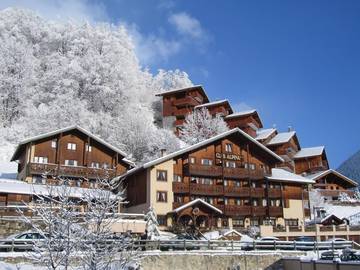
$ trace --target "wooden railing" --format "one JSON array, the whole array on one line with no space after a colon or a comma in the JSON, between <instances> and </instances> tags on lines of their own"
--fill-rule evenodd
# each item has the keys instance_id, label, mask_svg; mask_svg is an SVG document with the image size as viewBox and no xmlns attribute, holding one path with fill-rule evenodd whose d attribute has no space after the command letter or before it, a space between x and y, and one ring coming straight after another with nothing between
<instances>
[{"instance_id":1,"label":"wooden railing","mask_svg":"<svg viewBox=\"0 0 360 270\"><path fill-rule=\"evenodd\" d=\"M231 216L250 216L251 214L251 206L247 206L233 205L225 205L225 214Z\"/></svg>"},{"instance_id":2,"label":"wooden railing","mask_svg":"<svg viewBox=\"0 0 360 270\"><path fill-rule=\"evenodd\" d=\"M45 174L55 176L81 177L88 178L110 178L115 177L116 173L115 169L110 169L94 168L79 166L70 166L54 164L38 163L30 163L28 166L29 174Z\"/></svg>"},{"instance_id":3,"label":"wooden railing","mask_svg":"<svg viewBox=\"0 0 360 270\"><path fill-rule=\"evenodd\" d=\"M175 193L188 193L189 191L189 185L188 183L180 182L173 182L172 185L174 194Z\"/></svg>"},{"instance_id":4,"label":"wooden railing","mask_svg":"<svg viewBox=\"0 0 360 270\"><path fill-rule=\"evenodd\" d=\"M266 214L266 207L262 206L252 206L252 215L255 216L265 216Z\"/></svg>"},{"instance_id":5,"label":"wooden railing","mask_svg":"<svg viewBox=\"0 0 360 270\"><path fill-rule=\"evenodd\" d=\"M245 197L249 197L250 195L250 188L248 187L229 186L228 186L225 186L224 189L225 196Z\"/></svg>"},{"instance_id":6,"label":"wooden railing","mask_svg":"<svg viewBox=\"0 0 360 270\"><path fill-rule=\"evenodd\" d=\"M193 98L191 97L183 97L185 98L181 98L173 101L173 105L176 106L190 105L195 106L199 104L200 103Z\"/></svg>"},{"instance_id":7,"label":"wooden railing","mask_svg":"<svg viewBox=\"0 0 360 270\"><path fill-rule=\"evenodd\" d=\"M268 190L268 197L271 198L280 198L282 195L282 193L280 189L270 188Z\"/></svg>"},{"instance_id":8,"label":"wooden railing","mask_svg":"<svg viewBox=\"0 0 360 270\"><path fill-rule=\"evenodd\" d=\"M210 176L218 176L222 175L222 167L218 166L212 166L200 165L190 164L186 167L188 167L189 174L193 175Z\"/></svg>"},{"instance_id":9,"label":"wooden railing","mask_svg":"<svg viewBox=\"0 0 360 270\"><path fill-rule=\"evenodd\" d=\"M202 195L200 194L209 195L222 195L223 193L223 186L221 185L213 185L199 184L195 184L191 183L190 186L190 193L193 194Z\"/></svg>"},{"instance_id":10,"label":"wooden railing","mask_svg":"<svg viewBox=\"0 0 360 270\"><path fill-rule=\"evenodd\" d=\"M183 108L181 109L175 109L174 111L174 115L177 116L182 116L193 112L192 111L190 108Z\"/></svg>"},{"instance_id":11,"label":"wooden railing","mask_svg":"<svg viewBox=\"0 0 360 270\"><path fill-rule=\"evenodd\" d=\"M249 170L244 168L224 168L224 177L236 178L241 179L249 177Z\"/></svg>"},{"instance_id":12,"label":"wooden railing","mask_svg":"<svg viewBox=\"0 0 360 270\"><path fill-rule=\"evenodd\" d=\"M269 216L272 217L279 217L283 216L283 208L281 207L273 206L269 206Z\"/></svg>"},{"instance_id":13,"label":"wooden railing","mask_svg":"<svg viewBox=\"0 0 360 270\"><path fill-rule=\"evenodd\" d=\"M261 187L257 188L251 188L250 191L251 197L260 198L264 198L265 196L265 189Z\"/></svg>"}]
</instances>

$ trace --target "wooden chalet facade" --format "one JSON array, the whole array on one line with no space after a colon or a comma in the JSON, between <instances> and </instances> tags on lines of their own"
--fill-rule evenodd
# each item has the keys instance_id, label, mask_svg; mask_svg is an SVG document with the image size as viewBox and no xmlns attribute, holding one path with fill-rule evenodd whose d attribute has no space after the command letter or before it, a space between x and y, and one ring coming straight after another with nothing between
<instances>
[{"instance_id":1,"label":"wooden chalet facade","mask_svg":"<svg viewBox=\"0 0 360 270\"><path fill-rule=\"evenodd\" d=\"M149 162L138 168L131 170L123 176L126 187L128 204L125 211L134 212L146 212L150 205L154 208L159 218L161 225L168 226L175 224L186 224L190 222L206 228L215 227L244 227L261 225L265 223L280 224L284 225L289 222L300 224L309 215L308 206L308 187L313 181L280 169L274 169L277 163L283 163L283 159L241 130L237 128L224 133L156 160ZM191 210L181 208L185 205L190 204L195 200L200 200L218 209L212 212L210 207L204 207L211 212L196 220L190 215ZM188 214L178 215L178 208ZM175 220L173 212L177 213Z\"/></svg>"}]
</instances>

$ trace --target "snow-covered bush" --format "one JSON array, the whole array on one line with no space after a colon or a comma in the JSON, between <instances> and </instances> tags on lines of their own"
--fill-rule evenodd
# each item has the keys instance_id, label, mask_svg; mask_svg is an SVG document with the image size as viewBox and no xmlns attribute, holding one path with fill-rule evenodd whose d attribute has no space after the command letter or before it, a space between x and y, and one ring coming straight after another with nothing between
<instances>
[{"instance_id":1,"label":"snow-covered bush","mask_svg":"<svg viewBox=\"0 0 360 270\"><path fill-rule=\"evenodd\" d=\"M201 108L203 109L195 110L193 113L186 116L184 124L180 131L180 138L186 143L191 145L202 141L224 132L228 130L228 127L222 117L218 115L213 118L206 108Z\"/></svg>"},{"instance_id":2,"label":"snow-covered bush","mask_svg":"<svg viewBox=\"0 0 360 270\"><path fill-rule=\"evenodd\" d=\"M145 216L146 223L146 227L147 235L149 240L154 240L155 238L160 236L160 232L158 227L159 225L157 220L157 216L155 212L155 209L151 206L150 206L148 211Z\"/></svg>"},{"instance_id":3,"label":"snow-covered bush","mask_svg":"<svg viewBox=\"0 0 360 270\"><path fill-rule=\"evenodd\" d=\"M338 200L341 202L352 202L354 201L347 193L343 192L342 191L339 195Z\"/></svg>"},{"instance_id":4,"label":"snow-covered bush","mask_svg":"<svg viewBox=\"0 0 360 270\"><path fill-rule=\"evenodd\" d=\"M177 141L172 134L157 127L153 122L160 112L159 99L154 94L174 88L192 86L187 74L178 70L172 71L161 70L155 76L146 69L142 68L135 53L134 44L124 25L76 23L50 22L27 10L15 9L0 10L0 141L5 141L14 145L26 137L71 125L78 124L112 144L128 152L134 160L139 162L158 156L157 147L167 146L169 152L178 146ZM1 147L0 151L8 160L12 153Z\"/></svg>"}]
</instances>

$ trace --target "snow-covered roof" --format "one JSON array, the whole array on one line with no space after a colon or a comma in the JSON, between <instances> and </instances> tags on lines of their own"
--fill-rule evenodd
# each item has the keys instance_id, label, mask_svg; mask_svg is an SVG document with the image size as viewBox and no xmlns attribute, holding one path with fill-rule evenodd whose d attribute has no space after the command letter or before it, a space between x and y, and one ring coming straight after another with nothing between
<instances>
[{"instance_id":1,"label":"snow-covered roof","mask_svg":"<svg viewBox=\"0 0 360 270\"><path fill-rule=\"evenodd\" d=\"M175 89L167 91L166 91L156 94L156 96L162 96L176 93L181 92L185 92L197 89L201 91L206 99L206 103L207 101L208 103L209 99L206 92L205 91L202 85L196 85L192 86L183 88Z\"/></svg>"},{"instance_id":2,"label":"snow-covered roof","mask_svg":"<svg viewBox=\"0 0 360 270\"><path fill-rule=\"evenodd\" d=\"M206 103L199 105L198 105L193 108L197 109L205 107L209 107L214 106L221 104L228 104L228 105L230 108L232 114L233 110L228 100L226 99L223 100L220 100Z\"/></svg>"},{"instance_id":3,"label":"snow-covered roof","mask_svg":"<svg viewBox=\"0 0 360 270\"><path fill-rule=\"evenodd\" d=\"M50 189L48 186L40 184L30 184L26 182L18 180L6 179L0 179L0 193L20 194L31 195L45 195L43 196L49 195ZM76 187L70 187L66 186L71 189L70 190L69 196L76 198L82 197L85 192L93 191L96 192L96 189L88 189ZM60 191L61 186L51 186L51 190L52 194L56 194L57 190ZM110 192L109 190L105 192Z\"/></svg>"},{"instance_id":4,"label":"snow-covered roof","mask_svg":"<svg viewBox=\"0 0 360 270\"><path fill-rule=\"evenodd\" d=\"M344 205L340 205L326 204L324 207L325 210L328 215L334 215L341 219L345 219L344 218L348 219L352 216L358 214L359 214L360 210L358 205L356 204L351 205L351 204Z\"/></svg>"},{"instance_id":5,"label":"snow-covered roof","mask_svg":"<svg viewBox=\"0 0 360 270\"><path fill-rule=\"evenodd\" d=\"M196 199L194 200L189 202L173 210L173 212L179 212L189 207L198 203L200 203L206 206L219 213L220 214L224 213L219 209L210 204L205 201L201 199Z\"/></svg>"},{"instance_id":6,"label":"snow-covered roof","mask_svg":"<svg viewBox=\"0 0 360 270\"><path fill-rule=\"evenodd\" d=\"M257 132L257 136L254 138L257 140L265 140L274 133L276 132L276 129L272 128L268 128L270 129L266 129L258 130Z\"/></svg>"},{"instance_id":7,"label":"snow-covered roof","mask_svg":"<svg viewBox=\"0 0 360 270\"><path fill-rule=\"evenodd\" d=\"M286 170L277 168L273 168L272 171L271 176L268 176L267 179L276 181L291 182L302 183L311 184L315 183L315 181L305 177L290 172Z\"/></svg>"},{"instance_id":8,"label":"snow-covered roof","mask_svg":"<svg viewBox=\"0 0 360 270\"><path fill-rule=\"evenodd\" d=\"M290 139L296 135L296 133L295 131L291 131L289 132L285 132L279 133L266 144L269 145L274 145L286 143L290 141Z\"/></svg>"},{"instance_id":9,"label":"snow-covered roof","mask_svg":"<svg viewBox=\"0 0 360 270\"><path fill-rule=\"evenodd\" d=\"M250 110L244 111L234 113L226 116L225 118L234 118L244 116L250 115L257 112L255 109Z\"/></svg>"},{"instance_id":10,"label":"snow-covered roof","mask_svg":"<svg viewBox=\"0 0 360 270\"><path fill-rule=\"evenodd\" d=\"M16 179L17 174L18 164L15 162L0 162L0 179Z\"/></svg>"},{"instance_id":11,"label":"snow-covered roof","mask_svg":"<svg viewBox=\"0 0 360 270\"><path fill-rule=\"evenodd\" d=\"M71 126L59 129L45 133L32 137L26 139L20 142L15 151L10 161L14 161L16 158L17 153L22 145L26 144L30 142L35 141L52 136L65 132L72 130L77 130L84 134L85 134L99 143L106 146L107 147L118 153L124 157L128 155L127 154L121 150L110 144L106 142L97 136L77 125L72 125L74 126ZM132 161L125 159L121 159L125 162L133 166L135 165Z\"/></svg>"},{"instance_id":12,"label":"snow-covered roof","mask_svg":"<svg viewBox=\"0 0 360 270\"><path fill-rule=\"evenodd\" d=\"M308 178L315 181L330 174L333 174L355 186L358 186L358 183L355 181L349 178L337 171L332 169L328 169L330 170L321 171L313 174L306 175L306 178Z\"/></svg>"},{"instance_id":13,"label":"snow-covered roof","mask_svg":"<svg viewBox=\"0 0 360 270\"><path fill-rule=\"evenodd\" d=\"M322 155L325 149L325 147L323 146L318 146L320 147L315 147L303 148L298 152L295 154L293 158L295 159L299 159L309 157L318 156Z\"/></svg>"}]
</instances>

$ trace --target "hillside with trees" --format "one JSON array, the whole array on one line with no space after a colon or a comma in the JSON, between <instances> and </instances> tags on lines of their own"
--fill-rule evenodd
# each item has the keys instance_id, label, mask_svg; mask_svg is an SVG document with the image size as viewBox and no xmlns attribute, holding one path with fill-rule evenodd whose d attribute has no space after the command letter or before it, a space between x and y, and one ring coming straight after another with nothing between
<instances>
[{"instance_id":1,"label":"hillside with trees","mask_svg":"<svg viewBox=\"0 0 360 270\"><path fill-rule=\"evenodd\" d=\"M359 183L360 183L360 151L358 151L358 152L351 156L351 157L341 164L337 170L341 173L352 179L353 179Z\"/></svg>"}]
</instances>

